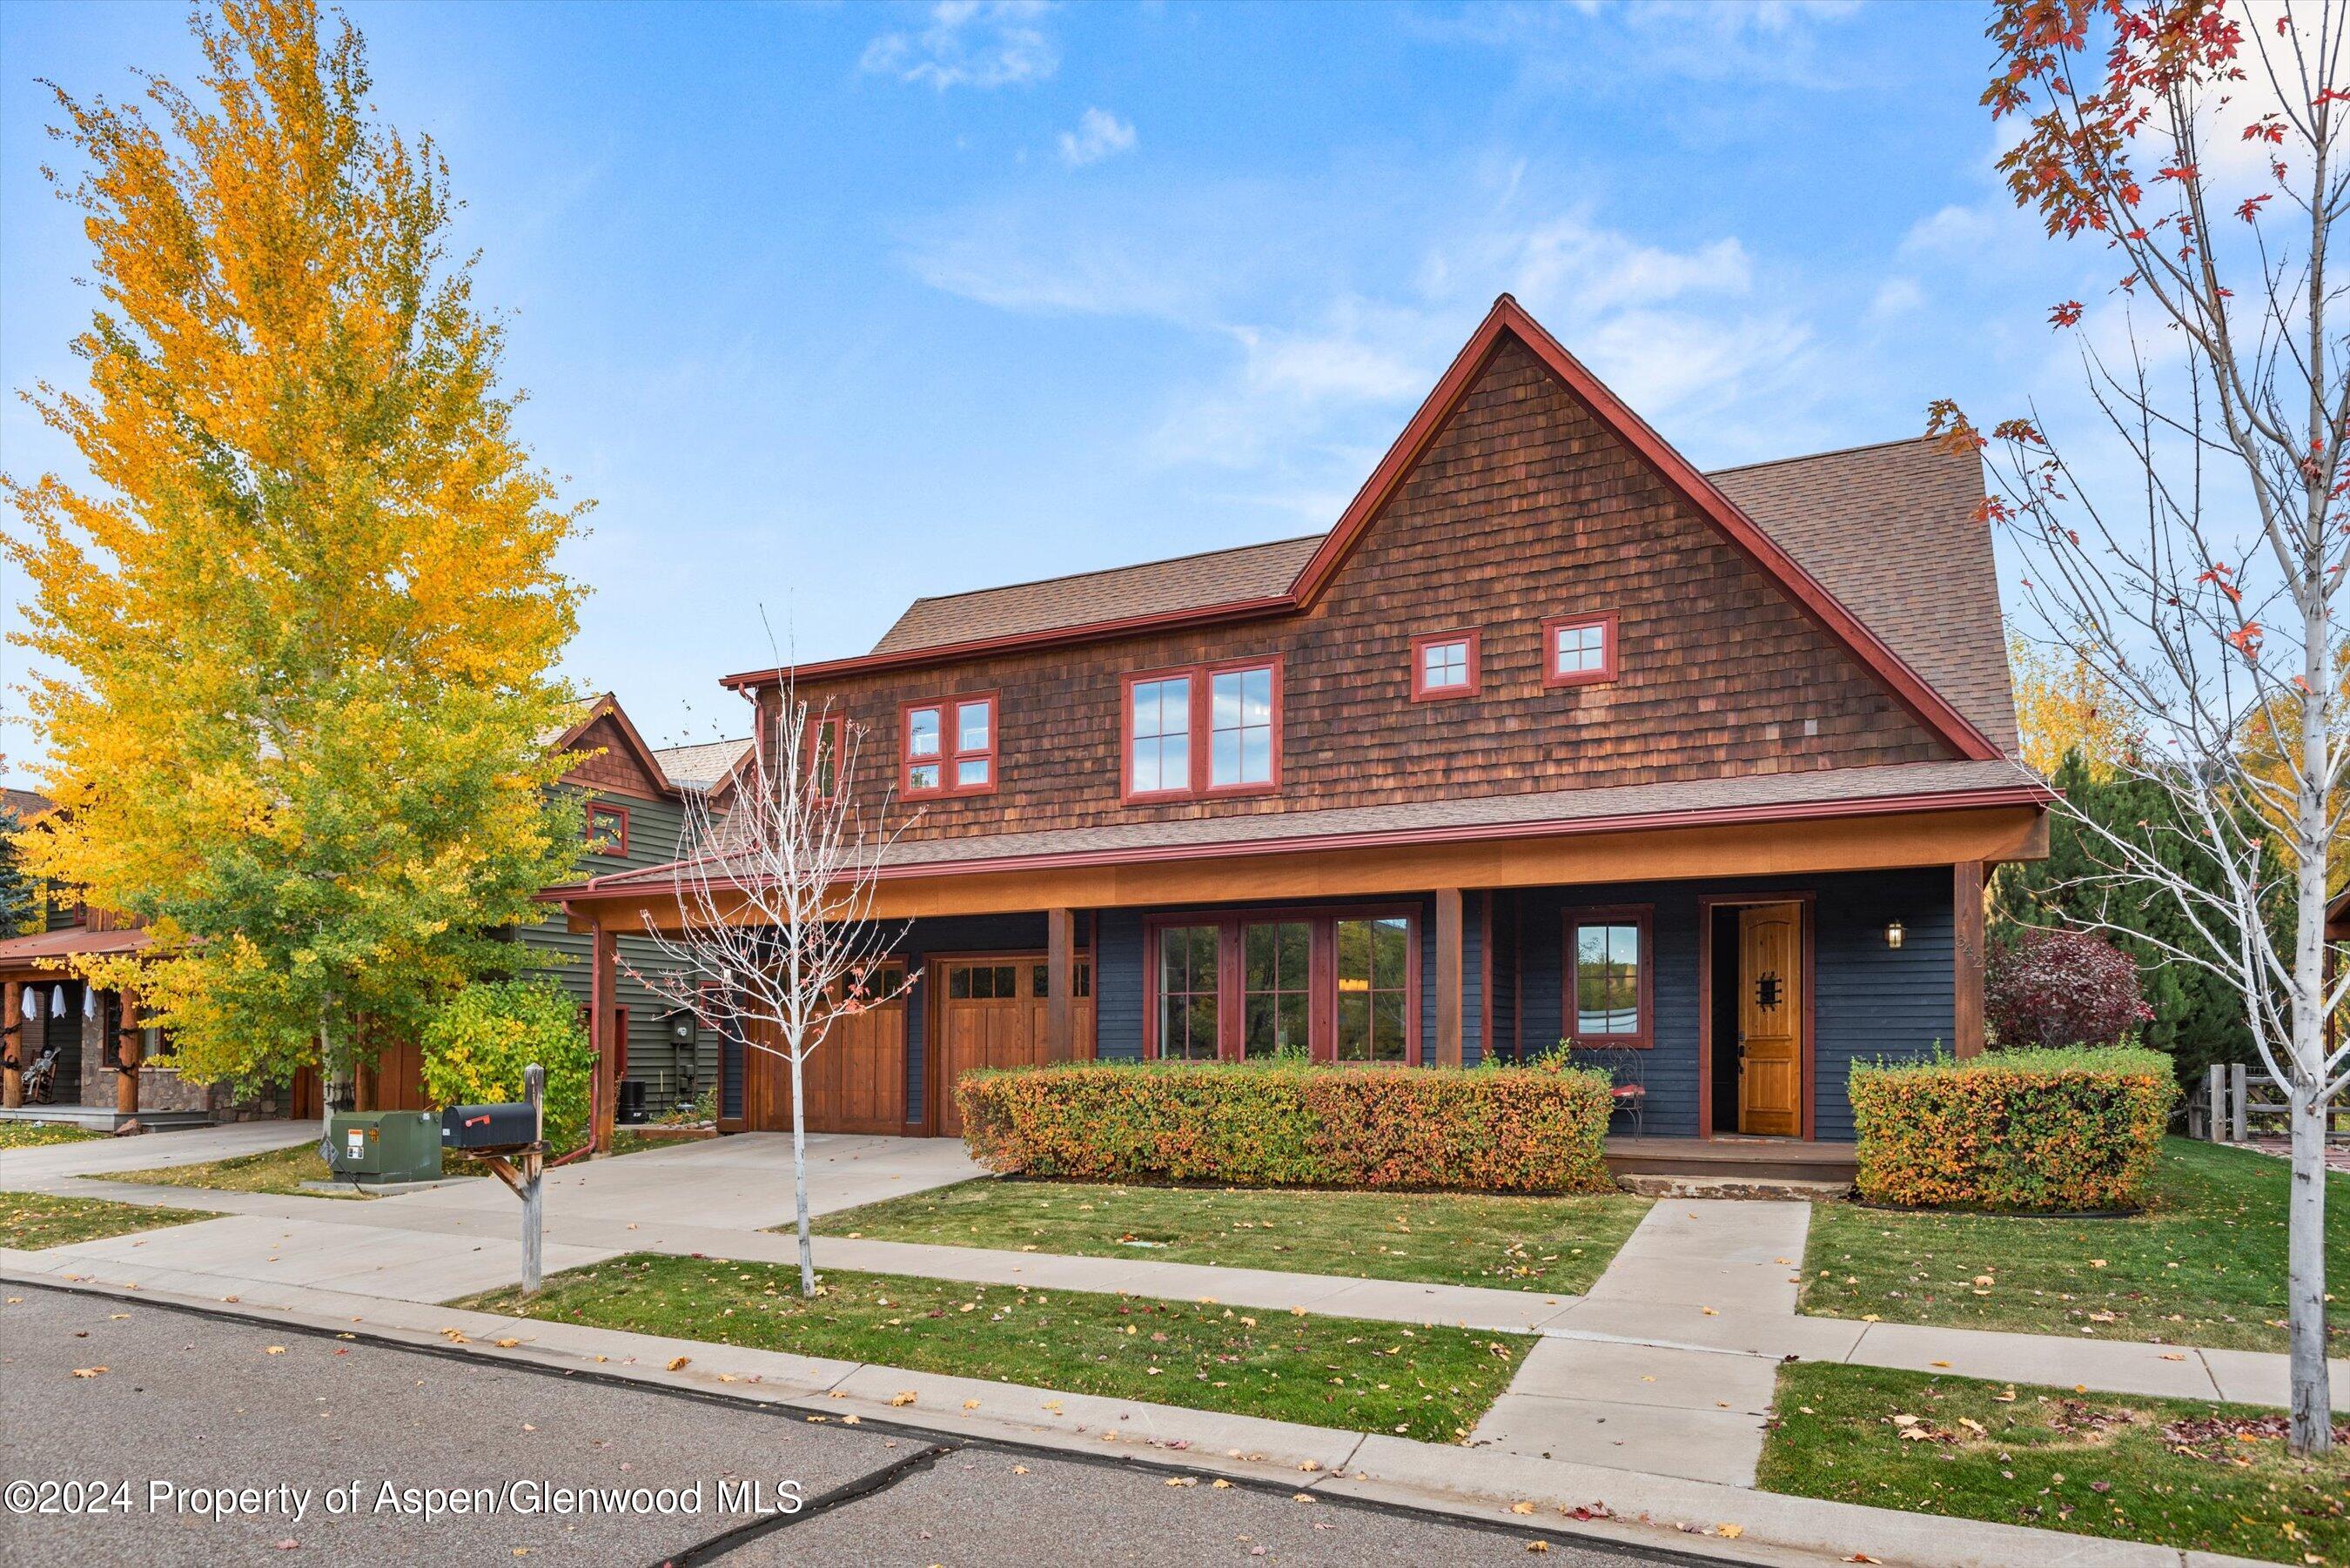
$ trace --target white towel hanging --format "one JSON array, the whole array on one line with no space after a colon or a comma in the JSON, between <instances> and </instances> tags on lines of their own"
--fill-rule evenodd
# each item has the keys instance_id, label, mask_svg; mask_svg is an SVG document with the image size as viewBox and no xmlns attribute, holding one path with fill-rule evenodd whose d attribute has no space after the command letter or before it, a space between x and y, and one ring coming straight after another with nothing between
<instances>
[{"instance_id":1,"label":"white towel hanging","mask_svg":"<svg viewBox=\"0 0 2350 1568\"><path fill-rule=\"evenodd\" d=\"M30 1021L38 1021L41 1016L41 997L36 986L29 986L25 990L22 1006L24 1017Z\"/></svg>"},{"instance_id":2,"label":"white towel hanging","mask_svg":"<svg viewBox=\"0 0 2350 1568\"><path fill-rule=\"evenodd\" d=\"M61 1018L65 1016L68 1005L65 989L61 982L53 988L50 1011L52 1016Z\"/></svg>"},{"instance_id":3,"label":"white towel hanging","mask_svg":"<svg viewBox=\"0 0 2350 1568\"><path fill-rule=\"evenodd\" d=\"M96 1019L99 1015L97 994L94 990L85 985L83 989L83 1015L85 1019Z\"/></svg>"}]
</instances>

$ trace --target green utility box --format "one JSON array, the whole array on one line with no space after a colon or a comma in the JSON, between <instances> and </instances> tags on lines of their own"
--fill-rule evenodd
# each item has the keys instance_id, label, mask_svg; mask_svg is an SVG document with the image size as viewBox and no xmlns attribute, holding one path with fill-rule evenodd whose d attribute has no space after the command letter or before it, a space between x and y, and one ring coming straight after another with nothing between
<instances>
[{"instance_id":1,"label":"green utility box","mask_svg":"<svg viewBox=\"0 0 2350 1568\"><path fill-rule=\"evenodd\" d=\"M319 1150L335 1177L365 1184L434 1180L442 1175L440 1117L430 1111L387 1111L369 1113L338 1113L331 1117L329 1134Z\"/></svg>"}]
</instances>

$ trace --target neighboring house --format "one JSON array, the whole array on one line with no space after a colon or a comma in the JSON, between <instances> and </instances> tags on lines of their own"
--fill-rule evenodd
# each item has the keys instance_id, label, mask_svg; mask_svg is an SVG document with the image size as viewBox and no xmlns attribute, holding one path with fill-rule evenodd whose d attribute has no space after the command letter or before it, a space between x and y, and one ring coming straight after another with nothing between
<instances>
[{"instance_id":1,"label":"neighboring house","mask_svg":"<svg viewBox=\"0 0 2350 1568\"><path fill-rule=\"evenodd\" d=\"M922 973L910 1002L827 1048L809 1087L810 1126L939 1135L960 1129L951 1085L964 1068L1080 1057L1235 1059L1300 1049L1317 1060L1399 1065L1528 1059L1566 1043L1631 1088L1620 1130L1683 1140L1742 1134L1812 1142L1825 1158L1854 1136L1844 1085L1854 1059L1981 1049L1984 877L1992 864L2045 855L2048 788L2021 765L1979 460L1918 439L1700 474L1503 296L1329 533L914 603L868 655L728 677L774 727L781 687L865 730L864 805L910 822L885 864L878 916L910 921L899 952ZM608 932L675 915L660 869L602 876L547 895ZM723 1054L722 1127L788 1125L778 1063L731 1042Z\"/></svg>"},{"instance_id":2,"label":"neighboring house","mask_svg":"<svg viewBox=\"0 0 2350 1568\"><path fill-rule=\"evenodd\" d=\"M182 1079L174 1066L169 1033L140 1020L133 999L112 990L92 990L68 971L72 958L137 952L149 944L148 933L102 910L89 909L71 888L44 886L29 929L0 942L0 1117L68 1119L110 1129L265 1118L284 1115L290 1102L286 1091L267 1086L242 1096L230 1085L200 1085ZM45 796L10 788L1 800L19 831L51 809Z\"/></svg>"},{"instance_id":3,"label":"neighboring house","mask_svg":"<svg viewBox=\"0 0 2350 1568\"><path fill-rule=\"evenodd\" d=\"M556 785L582 797L582 841L575 869L583 877L658 867L677 857L684 818L681 785L669 775L660 754L648 746L613 694L606 693L581 703L569 722L546 737L548 751L584 754ZM717 1039L689 1014L682 1016L637 978L668 967L650 937L620 934L615 950L607 1053L614 1082L642 1086L628 1093L652 1116L691 1100L715 1079ZM514 940L552 960L547 972L571 994L593 1030L588 936L558 916L513 929ZM416 1046L388 1047L360 1085L359 1103L369 1109L422 1108L426 1104ZM684 758L688 770L705 765L723 775L724 763ZM686 753L712 748L677 748Z\"/></svg>"}]
</instances>

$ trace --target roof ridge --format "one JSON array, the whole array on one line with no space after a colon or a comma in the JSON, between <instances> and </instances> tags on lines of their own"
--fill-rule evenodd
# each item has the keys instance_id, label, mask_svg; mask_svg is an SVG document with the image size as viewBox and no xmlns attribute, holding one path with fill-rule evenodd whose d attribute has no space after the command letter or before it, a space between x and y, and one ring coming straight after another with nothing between
<instances>
[{"instance_id":1,"label":"roof ridge","mask_svg":"<svg viewBox=\"0 0 2350 1568\"><path fill-rule=\"evenodd\" d=\"M993 585L934 596L919 596L909 606L936 603L1085 577L1139 570L1154 566L1167 565L1324 538L1329 533L1326 529L1305 534L1188 552L1179 555Z\"/></svg>"},{"instance_id":2,"label":"roof ridge","mask_svg":"<svg viewBox=\"0 0 2350 1568\"><path fill-rule=\"evenodd\" d=\"M1905 438L1895 438L1773 459L1757 461L1704 472L1709 478L1763 468L1773 467L1929 441L1936 438L1922 434Z\"/></svg>"}]
</instances>

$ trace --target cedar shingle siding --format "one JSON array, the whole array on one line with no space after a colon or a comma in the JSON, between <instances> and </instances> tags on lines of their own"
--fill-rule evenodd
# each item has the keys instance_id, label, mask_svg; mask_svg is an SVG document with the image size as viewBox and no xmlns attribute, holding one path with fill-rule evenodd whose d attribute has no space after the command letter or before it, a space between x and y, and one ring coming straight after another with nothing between
<instances>
[{"instance_id":1,"label":"cedar shingle siding","mask_svg":"<svg viewBox=\"0 0 2350 1568\"><path fill-rule=\"evenodd\" d=\"M1311 612L1275 620L997 657L926 671L888 671L802 683L801 699L844 712L868 730L858 786L874 799L895 774L899 702L999 691L1001 786L991 795L925 803L909 839L1394 803L1440 794L1484 794L1694 780L1836 766L1946 760L1954 755L1513 338L1508 340ZM1284 656L1282 791L1262 799L1127 805L1118 801L1121 673L1275 652ZM1544 689L1539 627L1544 617L1591 612L1620 616L1621 678L1607 684ZM1480 695L1440 704L1410 703L1408 646L1414 633L1482 626L1484 679Z\"/></svg>"}]
</instances>

